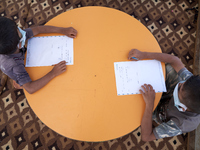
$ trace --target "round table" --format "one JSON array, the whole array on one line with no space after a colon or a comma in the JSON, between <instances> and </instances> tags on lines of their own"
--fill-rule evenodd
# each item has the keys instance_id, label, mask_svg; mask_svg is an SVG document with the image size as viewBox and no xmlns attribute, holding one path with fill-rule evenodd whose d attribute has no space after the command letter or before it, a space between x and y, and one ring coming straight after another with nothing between
<instances>
[{"instance_id":1,"label":"round table","mask_svg":"<svg viewBox=\"0 0 200 150\"><path fill-rule=\"evenodd\" d=\"M114 62L127 61L128 53L132 48L136 48L142 51L161 52L159 45L154 37L146 27L133 17L123 12L110 8L93 6L91 7L84 7L75 9L65 12L49 21L46 25L51 25L63 27L73 26L78 32L78 36L74 39L74 65L67 66L67 71L54 79L43 88L32 95L25 92L28 102L35 113L41 120L46 125L58 133L69 138L84 141L104 141L114 139L129 133L140 126L142 117L144 111L145 105L141 94L120 96L117 96L114 68ZM32 80L36 80L44 75L52 69L52 65L48 67L34 67L26 68ZM155 108L159 101L162 93L156 93ZM162 63L163 71L165 75L164 63Z\"/></svg>"}]
</instances>

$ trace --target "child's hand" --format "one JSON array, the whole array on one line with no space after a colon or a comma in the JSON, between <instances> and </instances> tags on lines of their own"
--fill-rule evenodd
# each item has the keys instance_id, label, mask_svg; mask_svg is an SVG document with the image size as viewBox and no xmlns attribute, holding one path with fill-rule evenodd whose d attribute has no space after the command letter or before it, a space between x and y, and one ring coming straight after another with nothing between
<instances>
[{"instance_id":1,"label":"child's hand","mask_svg":"<svg viewBox=\"0 0 200 150\"><path fill-rule=\"evenodd\" d=\"M53 66L55 67L51 70L51 72L54 76L55 77L61 74L66 71L66 61L62 61L57 64Z\"/></svg>"},{"instance_id":2,"label":"child's hand","mask_svg":"<svg viewBox=\"0 0 200 150\"><path fill-rule=\"evenodd\" d=\"M77 34L77 29L76 31L73 27L69 27L67 28L63 28L63 34L67 35L68 37L75 38Z\"/></svg>"},{"instance_id":3,"label":"child's hand","mask_svg":"<svg viewBox=\"0 0 200 150\"><path fill-rule=\"evenodd\" d=\"M14 88L19 89L23 89L23 87L18 84L17 84L15 80L13 80L13 84Z\"/></svg>"},{"instance_id":4,"label":"child's hand","mask_svg":"<svg viewBox=\"0 0 200 150\"><path fill-rule=\"evenodd\" d=\"M141 86L143 88L139 90L141 93L146 104L146 107L148 107L153 110L155 97L155 91L151 85L150 84L146 85L148 84L143 84L145 85Z\"/></svg>"},{"instance_id":5,"label":"child's hand","mask_svg":"<svg viewBox=\"0 0 200 150\"><path fill-rule=\"evenodd\" d=\"M139 60L144 59L143 56L143 52L140 51L136 49L132 49L129 53L128 58L130 60ZM135 58L132 58L133 57Z\"/></svg>"}]
</instances>

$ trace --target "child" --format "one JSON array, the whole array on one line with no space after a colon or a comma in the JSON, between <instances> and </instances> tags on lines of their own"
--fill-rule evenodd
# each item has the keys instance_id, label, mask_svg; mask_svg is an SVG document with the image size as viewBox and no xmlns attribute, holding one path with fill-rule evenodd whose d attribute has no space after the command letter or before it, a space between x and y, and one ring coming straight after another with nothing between
<instances>
[{"instance_id":1,"label":"child","mask_svg":"<svg viewBox=\"0 0 200 150\"><path fill-rule=\"evenodd\" d=\"M141 88L143 88L140 91L142 95L146 105L141 124L141 136L143 141L151 141L157 139L174 136L184 133L189 132L197 128L200 122L200 77L194 75L185 68L183 64L178 57L167 54L161 53L154 53L142 52L136 49L132 49L129 53L129 60L136 60L131 57L135 57L139 60L146 59L155 59L164 62L169 63L174 69L178 73L179 77L182 81L181 81L174 87L173 95L168 102L160 105L164 110L161 114L157 114L157 121L161 124L156 127L152 129L152 113L154 105L155 92L152 86L148 84L144 84ZM156 110L160 110L157 106Z\"/></svg>"},{"instance_id":2,"label":"child","mask_svg":"<svg viewBox=\"0 0 200 150\"><path fill-rule=\"evenodd\" d=\"M0 17L0 67L3 73L4 73L14 80L15 85L19 84L21 86L29 93L31 94L35 92L43 87L51 80L55 77L66 71L66 62L62 61L55 65L53 69L51 71L41 78L35 81L32 81L29 76L25 69L24 62L24 58L26 50L25 46L25 42L30 38L31 38L36 35L42 33L61 33L67 35L68 37L75 38L77 34L77 32L74 28L70 27L69 28L65 28L50 26L39 26L28 28L24 30L18 27L17 26L15 22L5 17Z\"/></svg>"}]
</instances>

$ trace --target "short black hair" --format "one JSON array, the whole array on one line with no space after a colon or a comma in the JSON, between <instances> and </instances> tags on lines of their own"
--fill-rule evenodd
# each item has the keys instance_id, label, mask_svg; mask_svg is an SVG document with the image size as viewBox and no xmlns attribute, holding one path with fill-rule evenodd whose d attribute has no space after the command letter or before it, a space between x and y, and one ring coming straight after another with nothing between
<instances>
[{"instance_id":1,"label":"short black hair","mask_svg":"<svg viewBox=\"0 0 200 150\"><path fill-rule=\"evenodd\" d=\"M183 95L183 101L184 103L188 108L190 110L193 112L200 114L200 76L198 75L194 75L192 76L187 80L185 82L182 89L184 94Z\"/></svg>"},{"instance_id":2,"label":"short black hair","mask_svg":"<svg viewBox=\"0 0 200 150\"><path fill-rule=\"evenodd\" d=\"M17 27L16 23L12 20L8 18L4 17L0 17L0 54L11 54L15 52L20 39L20 38L17 31Z\"/></svg>"}]
</instances>

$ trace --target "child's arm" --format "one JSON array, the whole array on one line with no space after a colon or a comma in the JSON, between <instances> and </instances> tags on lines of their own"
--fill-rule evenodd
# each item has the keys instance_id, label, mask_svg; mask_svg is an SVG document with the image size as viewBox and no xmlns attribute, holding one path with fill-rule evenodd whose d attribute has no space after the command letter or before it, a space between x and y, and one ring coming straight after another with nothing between
<instances>
[{"instance_id":1,"label":"child's arm","mask_svg":"<svg viewBox=\"0 0 200 150\"><path fill-rule=\"evenodd\" d=\"M55 77L66 71L66 62L64 61L59 62L61 63L56 64L52 70L44 76L41 78L37 80L29 82L23 85L23 87L27 92L31 94L35 92L43 87L51 80Z\"/></svg>"},{"instance_id":2,"label":"child's arm","mask_svg":"<svg viewBox=\"0 0 200 150\"><path fill-rule=\"evenodd\" d=\"M145 110L142 118L141 127L141 137L143 141L151 141L156 139L156 138L153 132L152 123L152 114L154 106L155 94L155 92L152 86L146 84L142 86L142 90L140 90L141 93L145 102L146 106L145 105Z\"/></svg>"},{"instance_id":3,"label":"child's arm","mask_svg":"<svg viewBox=\"0 0 200 150\"><path fill-rule=\"evenodd\" d=\"M35 27L31 27L31 28L33 32L33 36L34 36L41 33L59 33L69 36L67 37L75 38L77 34L77 30L76 30L72 27L65 28L61 27L49 26L37 26Z\"/></svg>"},{"instance_id":4,"label":"child's arm","mask_svg":"<svg viewBox=\"0 0 200 150\"><path fill-rule=\"evenodd\" d=\"M179 72L183 67L184 69L184 65L178 57L168 54L162 53L154 53L146 52L142 52L136 49L132 49L129 53L128 59L132 60L136 60L131 57L135 57L139 60L146 59L154 59L158 60L162 62L165 62L171 64L171 66L177 71L175 72Z\"/></svg>"},{"instance_id":5,"label":"child's arm","mask_svg":"<svg viewBox=\"0 0 200 150\"><path fill-rule=\"evenodd\" d=\"M51 71L41 78L35 81L32 81L27 83L23 85L23 87L27 92L31 94L35 92L43 87L51 80L55 77L66 71L66 63L67 62L63 61L54 66L54 67ZM34 36L41 33L59 33L67 35L68 37L75 38L77 34L77 31L73 28L72 27L66 28L50 26L38 26L34 27L31 27L33 33L33 37Z\"/></svg>"}]
</instances>

